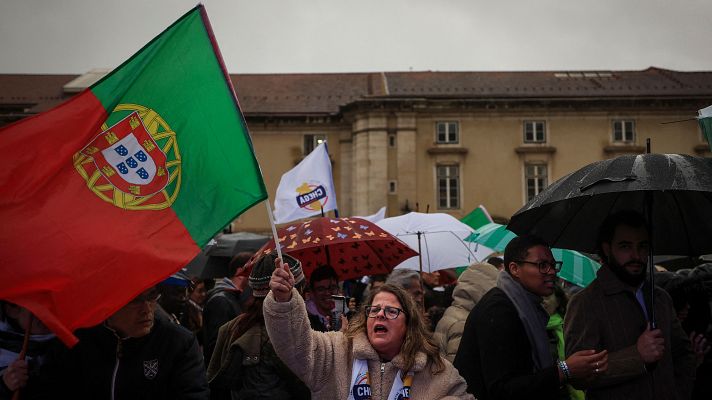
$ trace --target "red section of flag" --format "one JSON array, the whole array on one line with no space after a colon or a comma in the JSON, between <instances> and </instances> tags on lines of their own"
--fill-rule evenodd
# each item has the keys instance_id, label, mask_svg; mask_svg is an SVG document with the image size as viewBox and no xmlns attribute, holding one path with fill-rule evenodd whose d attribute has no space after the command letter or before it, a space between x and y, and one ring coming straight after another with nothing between
<instances>
[{"instance_id":1,"label":"red section of flag","mask_svg":"<svg viewBox=\"0 0 712 400\"><path fill-rule=\"evenodd\" d=\"M73 329L94 325L101 322L144 289L162 280L198 253L199 249L171 209L127 211L101 199L93 193L73 165L73 156L102 131L101 126L107 117L105 110L89 90L50 111L0 129L0 156L3 160L0 176L0 254L1 263L0 297L29 309L68 345L76 344Z\"/></svg>"}]
</instances>

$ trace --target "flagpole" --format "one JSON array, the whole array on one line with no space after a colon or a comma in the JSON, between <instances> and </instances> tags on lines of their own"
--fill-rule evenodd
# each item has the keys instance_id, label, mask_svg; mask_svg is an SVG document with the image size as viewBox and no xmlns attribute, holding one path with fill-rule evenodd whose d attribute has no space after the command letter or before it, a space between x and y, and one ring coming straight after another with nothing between
<instances>
[{"instance_id":1,"label":"flagpole","mask_svg":"<svg viewBox=\"0 0 712 400\"><path fill-rule=\"evenodd\" d=\"M270 206L269 199L264 199L264 203L266 206L269 220L273 236L273 238L278 257L284 261L282 258L281 248L278 237L276 228L272 211Z\"/></svg>"},{"instance_id":2,"label":"flagpole","mask_svg":"<svg viewBox=\"0 0 712 400\"><path fill-rule=\"evenodd\" d=\"M28 349L29 344L29 340L31 333L31 329L33 322L33 318L34 318L33 314L30 314L25 331L22 347L18 357L19 360L24 360L26 357L26 353ZM12 396L12 400L20 400L20 387L14 391Z\"/></svg>"}]
</instances>

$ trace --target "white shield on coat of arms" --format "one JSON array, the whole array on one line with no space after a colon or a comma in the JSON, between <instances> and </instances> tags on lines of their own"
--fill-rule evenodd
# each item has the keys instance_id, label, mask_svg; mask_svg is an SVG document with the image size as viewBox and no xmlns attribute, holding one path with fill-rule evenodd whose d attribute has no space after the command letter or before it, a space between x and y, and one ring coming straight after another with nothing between
<instances>
[{"instance_id":1,"label":"white shield on coat of arms","mask_svg":"<svg viewBox=\"0 0 712 400\"><path fill-rule=\"evenodd\" d=\"M164 189L168 183L170 178L166 164L166 156L147 130L137 112L133 112L111 127L103 131L81 150L82 154L93 159L96 167L107 180L115 187L122 192L136 196L147 196L158 192Z\"/></svg>"},{"instance_id":2,"label":"white shield on coat of arms","mask_svg":"<svg viewBox=\"0 0 712 400\"><path fill-rule=\"evenodd\" d=\"M123 179L132 184L145 185L151 182L156 174L157 169L154 161L140 144L134 134L130 133L113 145L103 150L102 153L107 162L122 175Z\"/></svg>"}]
</instances>

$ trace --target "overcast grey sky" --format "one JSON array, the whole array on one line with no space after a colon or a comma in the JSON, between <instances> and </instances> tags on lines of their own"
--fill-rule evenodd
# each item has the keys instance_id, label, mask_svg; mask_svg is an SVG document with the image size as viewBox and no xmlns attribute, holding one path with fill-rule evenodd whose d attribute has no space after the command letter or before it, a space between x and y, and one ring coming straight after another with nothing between
<instances>
[{"instance_id":1,"label":"overcast grey sky","mask_svg":"<svg viewBox=\"0 0 712 400\"><path fill-rule=\"evenodd\" d=\"M204 0L205 5L229 71L234 73L295 72L349 72L431 70L636 70L654 66L685 71L712 70L712 22L712 0L700 0L349 0ZM190 0L0 0L0 73L82 73L94 68L115 68L198 2Z\"/></svg>"}]
</instances>

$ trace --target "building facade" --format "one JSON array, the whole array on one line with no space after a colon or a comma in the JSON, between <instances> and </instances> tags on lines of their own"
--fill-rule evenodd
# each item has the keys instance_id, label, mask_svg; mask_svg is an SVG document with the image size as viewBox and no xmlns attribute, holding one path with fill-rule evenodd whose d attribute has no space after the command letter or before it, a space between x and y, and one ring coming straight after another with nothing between
<instances>
[{"instance_id":1,"label":"building facade","mask_svg":"<svg viewBox=\"0 0 712 400\"><path fill-rule=\"evenodd\" d=\"M294 166L321 141L327 140L332 163L340 216L369 215L386 205L388 217L409 211L444 212L460 218L482 203L497 220L505 221L547 185L588 163L625 154L645 153L648 138L653 152L712 156L711 150L694 119L697 110L712 104L712 72L681 72L652 68L640 71L440 72L347 73L341 74L262 74L232 75L270 196L273 196L282 174ZM47 110L97 80L106 71L94 71L81 76L59 75L0 75L0 125ZM234 221L232 230L265 232L269 230L265 208L258 205Z\"/></svg>"}]
</instances>

